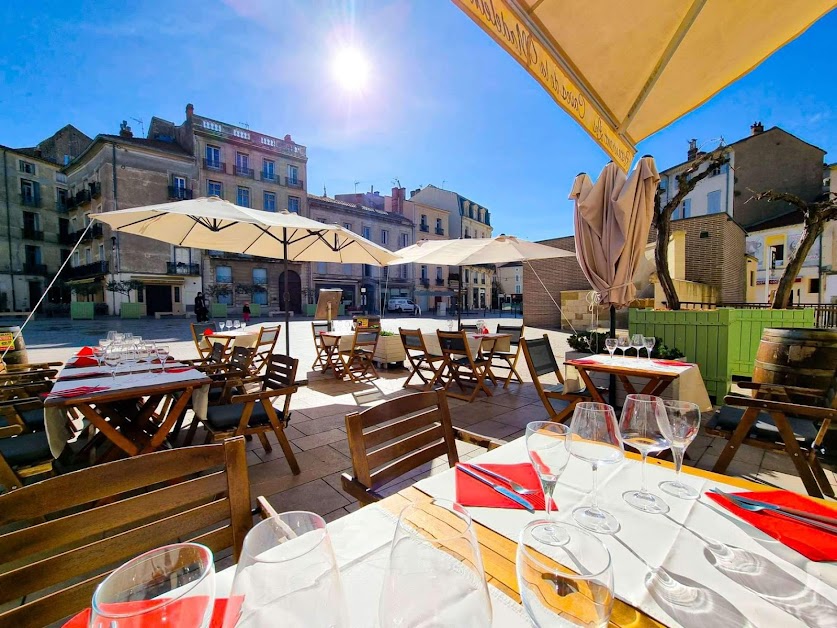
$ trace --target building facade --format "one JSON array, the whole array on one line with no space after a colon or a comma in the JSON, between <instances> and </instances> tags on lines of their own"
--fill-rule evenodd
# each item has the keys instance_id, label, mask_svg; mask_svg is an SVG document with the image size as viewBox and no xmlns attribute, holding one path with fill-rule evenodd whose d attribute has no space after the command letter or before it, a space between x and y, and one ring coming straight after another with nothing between
<instances>
[{"instance_id":1,"label":"building facade","mask_svg":"<svg viewBox=\"0 0 837 628\"><path fill-rule=\"evenodd\" d=\"M497 267L495 284L498 292L498 301L501 303L522 303L523 297L523 263L521 262L507 264Z\"/></svg>"},{"instance_id":2,"label":"building facade","mask_svg":"<svg viewBox=\"0 0 837 628\"><path fill-rule=\"evenodd\" d=\"M431 311L440 312L449 310L455 303L456 292L449 287L449 276L451 272L458 276L458 269L445 266L433 265L413 265L416 279L415 294L416 300L423 311ZM450 229L450 219L451 213L446 209L432 206L416 200L415 195L406 202L411 206L415 224L417 240L451 240Z\"/></svg>"}]
</instances>

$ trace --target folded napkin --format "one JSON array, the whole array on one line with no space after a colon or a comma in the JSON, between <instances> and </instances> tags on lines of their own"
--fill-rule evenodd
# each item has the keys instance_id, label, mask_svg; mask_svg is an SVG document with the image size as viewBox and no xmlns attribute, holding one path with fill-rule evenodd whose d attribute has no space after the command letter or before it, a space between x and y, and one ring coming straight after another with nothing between
<instances>
[{"instance_id":1,"label":"folded napkin","mask_svg":"<svg viewBox=\"0 0 837 628\"><path fill-rule=\"evenodd\" d=\"M84 346L78 351L76 355L79 356L91 356L93 355L93 351L92 347L88 346Z\"/></svg>"},{"instance_id":2,"label":"folded napkin","mask_svg":"<svg viewBox=\"0 0 837 628\"><path fill-rule=\"evenodd\" d=\"M49 393L48 397L54 397L69 398L81 396L110 389L110 386L80 386L80 387L58 391L53 391Z\"/></svg>"},{"instance_id":3,"label":"folded napkin","mask_svg":"<svg viewBox=\"0 0 837 628\"><path fill-rule=\"evenodd\" d=\"M94 366L98 366L99 364L97 360L93 357L87 356L86 355L82 356L76 357L72 364L66 365L71 368L76 368Z\"/></svg>"},{"instance_id":4,"label":"folded napkin","mask_svg":"<svg viewBox=\"0 0 837 628\"><path fill-rule=\"evenodd\" d=\"M753 512L742 509L720 495L707 492L706 496L763 532L815 562L837 561L837 535L816 528L767 511ZM776 490L774 491L736 493L735 495L830 517L837 517L837 510L823 505L795 493L787 491Z\"/></svg>"},{"instance_id":5,"label":"folded napkin","mask_svg":"<svg viewBox=\"0 0 837 628\"><path fill-rule=\"evenodd\" d=\"M193 369L195 367L187 366L185 367L167 368L165 372L166 373L182 373Z\"/></svg>"},{"instance_id":6,"label":"folded napkin","mask_svg":"<svg viewBox=\"0 0 837 628\"><path fill-rule=\"evenodd\" d=\"M455 473L456 493L456 501L464 506L523 509L523 506L457 469ZM486 464L479 465L510 479L528 488L535 489L539 492L520 496L532 504L536 510L545 510L545 504L544 495L540 481L534 468L531 463L507 464ZM461 463L490 482L509 488L504 482L483 474L466 463ZM557 511L554 501L551 506Z\"/></svg>"},{"instance_id":7,"label":"folded napkin","mask_svg":"<svg viewBox=\"0 0 837 628\"><path fill-rule=\"evenodd\" d=\"M76 379L92 378L105 376L109 376L111 374L106 371L94 371L96 372L74 373L60 374L58 378L59 381L73 380Z\"/></svg>"},{"instance_id":8,"label":"folded napkin","mask_svg":"<svg viewBox=\"0 0 837 628\"><path fill-rule=\"evenodd\" d=\"M163 617L159 612L153 613L130 620L119 621L120 628L149 628L163 624L175 626L195 626L200 625L200 619L197 615L202 607L203 601L199 607L195 605L196 598L185 598L165 607L169 617ZM238 598L228 607L228 598L219 598L214 601L214 605L210 628L221 628L224 624L224 617L227 612L234 613L233 617L238 614L238 608L232 608L233 604L239 608L242 601ZM65 623L63 628L89 628L91 608L87 608ZM121 603L124 608L124 612L135 608L140 610L150 605L149 601L134 601ZM176 615L170 615L174 607Z\"/></svg>"},{"instance_id":9,"label":"folded napkin","mask_svg":"<svg viewBox=\"0 0 837 628\"><path fill-rule=\"evenodd\" d=\"M203 333L204 336L209 336L214 335L214 330L211 328L206 328Z\"/></svg>"},{"instance_id":10,"label":"folded napkin","mask_svg":"<svg viewBox=\"0 0 837 628\"><path fill-rule=\"evenodd\" d=\"M570 362L580 364L586 365L590 365L599 364L599 362L595 360L587 358L582 358L584 359L575 359Z\"/></svg>"}]
</instances>

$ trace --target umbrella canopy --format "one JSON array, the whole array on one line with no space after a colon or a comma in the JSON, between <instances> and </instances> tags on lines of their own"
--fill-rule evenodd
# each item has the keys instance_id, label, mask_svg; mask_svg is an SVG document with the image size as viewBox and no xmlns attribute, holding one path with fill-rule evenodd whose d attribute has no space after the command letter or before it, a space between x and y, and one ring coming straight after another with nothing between
<instances>
[{"instance_id":1,"label":"umbrella canopy","mask_svg":"<svg viewBox=\"0 0 837 628\"><path fill-rule=\"evenodd\" d=\"M525 68L569 114L573 116L627 173L635 153L635 144L676 120L755 68L771 54L795 38L836 5L835 0L787 0L766 3L762 0L646 0L637 3L620 0L575 1L571 0L453 0L467 14Z\"/></svg>"},{"instance_id":2,"label":"umbrella canopy","mask_svg":"<svg viewBox=\"0 0 837 628\"><path fill-rule=\"evenodd\" d=\"M591 285L601 297L602 303L618 306L630 303L636 295L633 277L643 257L650 227L653 218L655 194L660 178L652 157L643 157L628 178L613 161L606 166L594 185L589 176L582 173L576 177L569 198L575 201L575 246L580 266Z\"/></svg>"},{"instance_id":3,"label":"umbrella canopy","mask_svg":"<svg viewBox=\"0 0 837 628\"><path fill-rule=\"evenodd\" d=\"M432 264L454 266L460 266L484 264L501 264L529 260L576 256L573 252L567 251L517 238L512 236L501 235L493 238L484 238L445 240L423 240L413 245L396 251L398 258L388 263L394 265L407 263Z\"/></svg>"}]
</instances>

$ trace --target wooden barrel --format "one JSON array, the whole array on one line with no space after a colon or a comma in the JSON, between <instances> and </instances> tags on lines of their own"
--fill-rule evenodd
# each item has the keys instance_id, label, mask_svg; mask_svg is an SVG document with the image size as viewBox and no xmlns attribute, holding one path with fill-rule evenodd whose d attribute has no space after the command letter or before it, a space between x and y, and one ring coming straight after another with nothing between
<instances>
[{"instance_id":1,"label":"wooden barrel","mask_svg":"<svg viewBox=\"0 0 837 628\"><path fill-rule=\"evenodd\" d=\"M18 335L20 332L20 326L8 326L4 327L0 327L0 338L5 338L9 333L13 339L17 335L13 348L8 351L3 359L4 364L21 364L29 362L24 339L22 334ZM0 356L6 350L4 348L0 350Z\"/></svg>"},{"instance_id":2,"label":"wooden barrel","mask_svg":"<svg viewBox=\"0 0 837 628\"><path fill-rule=\"evenodd\" d=\"M771 383L819 389L825 391L831 386L837 367L837 330L805 328L764 328L754 363L753 381L759 383Z\"/></svg>"}]
</instances>

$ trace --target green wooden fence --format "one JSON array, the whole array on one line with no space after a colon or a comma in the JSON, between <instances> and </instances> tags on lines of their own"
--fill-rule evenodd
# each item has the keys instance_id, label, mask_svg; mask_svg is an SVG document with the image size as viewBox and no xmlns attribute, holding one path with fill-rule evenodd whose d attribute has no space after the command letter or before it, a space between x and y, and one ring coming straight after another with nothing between
<instances>
[{"instance_id":1,"label":"green wooden fence","mask_svg":"<svg viewBox=\"0 0 837 628\"><path fill-rule=\"evenodd\" d=\"M216 318L226 318L228 314L228 308L227 304L215 303L210 303L210 311L211 317Z\"/></svg>"},{"instance_id":2,"label":"green wooden fence","mask_svg":"<svg viewBox=\"0 0 837 628\"><path fill-rule=\"evenodd\" d=\"M93 302L70 302L70 311L71 319L76 320L85 319L94 320L95 303Z\"/></svg>"},{"instance_id":3,"label":"green wooden fence","mask_svg":"<svg viewBox=\"0 0 837 628\"><path fill-rule=\"evenodd\" d=\"M763 329L773 327L810 328L815 326L813 309L784 310L719 308L714 310L684 311L672 311L631 309L629 315L629 329L631 334L635 333L662 338L667 346L677 348L684 352L688 360L698 364L709 394L719 400L729 392L733 375L748 377L752 375L753 363Z\"/></svg>"},{"instance_id":4,"label":"green wooden fence","mask_svg":"<svg viewBox=\"0 0 837 628\"><path fill-rule=\"evenodd\" d=\"M262 308L261 304L250 303L249 306L252 317L258 317L262 316Z\"/></svg>"},{"instance_id":5,"label":"green wooden fence","mask_svg":"<svg viewBox=\"0 0 837 628\"><path fill-rule=\"evenodd\" d=\"M141 318L143 311L143 305L139 303L128 302L120 304L120 317L123 319L137 319Z\"/></svg>"}]
</instances>

